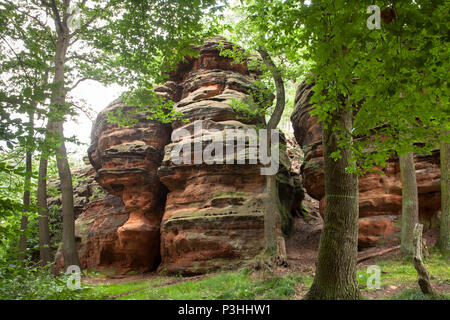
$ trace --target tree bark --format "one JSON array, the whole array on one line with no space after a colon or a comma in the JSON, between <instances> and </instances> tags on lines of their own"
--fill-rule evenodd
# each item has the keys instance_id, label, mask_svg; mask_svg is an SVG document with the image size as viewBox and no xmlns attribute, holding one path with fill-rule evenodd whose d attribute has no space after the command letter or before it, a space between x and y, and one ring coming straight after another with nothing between
<instances>
[{"instance_id":1,"label":"tree bark","mask_svg":"<svg viewBox=\"0 0 450 320\"><path fill-rule=\"evenodd\" d=\"M446 254L450 254L450 187L449 189L450 181L450 143L445 142L441 140L440 147L441 177L441 215L440 230L438 242L439 247L442 253ZM443 134L448 135L450 131L447 131Z\"/></svg>"},{"instance_id":2,"label":"tree bark","mask_svg":"<svg viewBox=\"0 0 450 320\"><path fill-rule=\"evenodd\" d=\"M277 255L274 257L278 264L287 264L287 255L279 250L285 246L281 243L284 239L281 234L281 218L278 207L278 192L276 174L266 176L266 182L267 198L265 202L264 232L265 248L265 253ZM267 51L263 47L259 47L258 51L264 63L271 74L276 86L276 105L267 125L267 148L269 157L271 154L271 130L276 129L283 113L285 106L285 93L284 82L280 71L275 64Z\"/></svg>"},{"instance_id":3,"label":"tree bark","mask_svg":"<svg viewBox=\"0 0 450 320\"><path fill-rule=\"evenodd\" d=\"M65 73L65 66L67 50L69 45L69 30L67 26L67 14L65 10L62 22L59 17L55 16L55 21L58 38L57 36L55 59L55 70L51 106L59 113L61 118L54 122L54 132L62 139L57 151L57 163L60 181L62 196L63 234L62 235L62 249L65 267L72 265L76 265L81 267L77 251L75 237L75 229L72 179L64 140L64 133L63 126L66 106ZM57 7L52 7L55 13L59 13Z\"/></svg>"},{"instance_id":4,"label":"tree bark","mask_svg":"<svg viewBox=\"0 0 450 320\"><path fill-rule=\"evenodd\" d=\"M431 283L431 279L429 274L424 264L423 259L422 250L423 246L422 233L423 229L423 225L417 223L414 227L413 233L414 237L413 242L414 252L413 263L416 270L418 274L418 283L423 293L426 294L436 295L436 292Z\"/></svg>"},{"instance_id":5,"label":"tree bark","mask_svg":"<svg viewBox=\"0 0 450 320\"><path fill-rule=\"evenodd\" d=\"M47 175L48 159L42 154L40 159L39 170L39 175L37 195L37 204L39 208L38 214L39 228L39 235L40 257L40 262L41 266L45 266L51 262L50 243L50 237L48 216L47 193Z\"/></svg>"},{"instance_id":6,"label":"tree bark","mask_svg":"<svg viewBox=\"0 0 450 320\"><path fill-rule=\"evenodd\" d=\"M320 240L318 258L316 265L316 275L313 283L305 298L309 300L323 300L360 299L360 294L356 274L358 223L359 208L358 201L358 175L346 173L346 168L355 165L348 161L352 155L349 148L341 150L341 158L336 161L329 156L338 149L338 131L347 135L346 140L351 144L351 138L348 133L352 130L352 111L337 111L332 117L331 122L323 130L324 166L326 206L324 216L324 225ZM335 130L334 125L339 125L340 130Z\"/></svg>"},{"instance_id":7,"label":"tree bark","mask_svg":"<svg viewBox=\"0 0 450 320\"><path fill-rule=\"evenodd\" d=\"M74 213L73 190L71 174L64 142L62 142L58 150L58 156L57 163L59 175L62 194L63 229L62 236L62 248L65 268L71 265L76 265L81 267L75 241L75 218ZM60 121L57 125L57 132L63 135L63 125Z\"/></svg>"},{"instance_id":8,"label":"tree bark","mask_svg":"<svg viewBox=\"0 0 450 320\"><path fill-rule=\"evenodd\" d=\"M271 176L267 176L266 181L267 199L265 202L264 232L265 252L275 254L277 251L277 221L280 219L278 211L276 199L277 195L277 188L276 175Z\"/></svg>"},{"instance_id":9,"label":"tree bark","mask_svg":"<svg viewBox=\"0 0 450 320\"><path fill-rule=\"evenodd\" d=\"M38 103L34 103L31 110L28 115L29 117L28 139L28 144L26 154L26 167L24 183L24 187L23 200L24 210L27 211L31 203L31 187L32 165L33 148L32 147L34 135L34 110ZM21 231L19 243L19 254L18 258L21 263L26 257L27 239L26 232L28 224L28 217L25 211L21 218Z\"/></svg>"},{"instance_id":10,"label":"tree bark","mask_svg":"<svg viewBox=\"0 0 450 320\"><path fill-rule=\"evenodd\" d=\"M402 185L402 216L401 239L401 252L406 255L413 255L414 251L413 241L414 239L414 228L416 223L418 223L418 195L414 160L413 153L399 156Z\"/></svg>"},{"instance_id":11,"label":"tree bark","mask_svg":"<svg viewBox=\"0 0 450 320\"><path fill-rule=\"evenodd\" d=\"M26 174L24 182L24 187L23 200L24 210L28 210L31 202L30 198L30 190L32 170L32 151L28 150L26 153ZM18 258L21 262L26 258L27 240L26 232L28 224L28 217L25 211L21 218L21 231L19 243L19 256Z\"/></svg>"}]
</instances>

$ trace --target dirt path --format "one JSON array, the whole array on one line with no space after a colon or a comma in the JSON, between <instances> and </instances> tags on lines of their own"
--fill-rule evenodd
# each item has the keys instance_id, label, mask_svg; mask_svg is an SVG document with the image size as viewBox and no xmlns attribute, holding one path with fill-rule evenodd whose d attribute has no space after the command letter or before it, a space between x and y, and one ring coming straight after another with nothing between
<instances>
[{"instance_id":1,"label":"dirt path","mask_svg":"<svg viewBox=\"0 0 450 320\"><path fill-rule=\"evenodd\" d=\"M292 271L313 275L315 271L315 263L317 258L320 236L321 231L323 227L323 221L319 218L310 220L308 223L302 218L296 218L294 221L294 229L291 236L286 243L286 248L289 264Z\"/></svg>"}]
</instances>

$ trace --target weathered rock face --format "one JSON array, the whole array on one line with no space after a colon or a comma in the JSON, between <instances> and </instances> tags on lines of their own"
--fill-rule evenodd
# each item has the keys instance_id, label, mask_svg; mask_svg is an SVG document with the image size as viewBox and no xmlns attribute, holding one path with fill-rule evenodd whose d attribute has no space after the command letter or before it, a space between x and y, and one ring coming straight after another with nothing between
<instances>
[{"instance_id":1,"label":"weathered rock face","mask_svg":"<svg viewBox=\"0 0 450 320\"><path fill-rule=\"evenodd\" d=\"M374 173L369 173L359 179L359 211L360 217L359 240L359 247L374 245L381 237L391 234L396 230L391 223L401 214L401 179L398 159L392 157L385 168L376 168L384 174ZM323 170L322 129L315 116L310 116L311 107L309 100L313 94L312 87L304 82L298 88L295 99L295 109L291 117L296 139L301 146L306 150L305 161L301 168L304 186L309 195L320 201L320 210L323 214L326 203ZM431 222L436 216L440 208L440 180L439 151L435 151L432 155L415 155L415 164L419 197L419 215L421 220Z\"/></svg>"},{"instance_id":2,"label":"weathered rock face","mask_svg":"<svg viewBox=\"0 0 450 320\"><path fill-rule=\"evenodd\" d=\"M235 138L224 134L231 129L255 130L257 124L263 124L264 118L256 116L247 117L233 109L233 100L247 99L257 75L249 71L246 64L233 64L231 59L220 56L218 38L206 42L200 49L200 57L189 59L170 75L170 80L163 86L154 89L161 96L176 102L176 110L183 113L185 121L177 121L168 126L148 119L144 113L138 116L137 126L122 128L107 122L107 113L122 108L124 113L131 109L117 100L99 114L92 132L92 144L88 151L91 162L97 173L96 180L107 191L123 200L124 207L113 206L105 200L90 203L76 223L85 229L91 228L93 234L99 234L99 238L82 239L82 243L91 241L89 246L82 246L81 260L87 265L101 265L110 261L112 265L139 270L153 270L161 260L160 269L174 273L195 274L233 266L254 256L263 249L264 218L265 176L261 175L259 162L249 164L249 160L242 164L237 164ZM283 217L278 229L288 233L292 223L291 212L297 210L302 193L300 176L290 172L290 164L285 152L280 151L280 168L277 175L279 190L279 207ZM234 150L233 164L200 162L180 163L176 151L182 149L181 155L192 160L202 156L212 141L219 137ZM101 245L102 215L95 216L95 210L108 212L112 210L118 215L109 215L108 230L105 234L106 248ZM251 154L248 142L241 152ZM209 152L214 157L219 156L219 148ZM231 43L223 41L225 48L231 48ZM201 142L199 151L194 146L195 142ZM203 129L197 132L199 123ZM222 147L224 158L227 152ZM282 136L280 143L285 143Z\"/></svg>"},{"instance_id":3,"label":"weathered rock face","mask_svg":"<svg viewBox=\"0 0 450 320\"><path fill-rule=\"evenodd\" d=\"M108 196L92 201L84 208L83 212L76 221L75 226L75 233L79 257L83 268L95 268L99 267L116 268L120 270L126 270L134 267L134 262L128 259L127 251L121 245L117 230L125 224L129 220L129 215L120 197L109 195Z\"/></svg>"},{"instance_id":4,"label":"weathered rock face","mask_svg":"<svg viewBox=\"0 0 450 320\"><path fill-rule=\"evenodd\" d=\"M72 171L73 184L74 192L76 218L75 225L75 235L78 253L83 268L99 268L104 267L116 269L116 271L121 272L129 270L129 262L127 261L125 252L120 247L117 230L120 227L128 220L129 215L120 197L109 195L95 181L95 170L90 164L83 167L77 168ZM56 254L56 266L60 271L64 268L63 256L60 247ZM53 205L60 205L60 201L55 198L48 198L49 207ZM58 185L59 181L49 181L49 186ZM59 237L58 242L62 241Z\"/></svg>"},{"instance_id":5,"label":"weathered rock face","mask_svg":"<svg viewBox=\"0 0 450 320\"><path fill-rule=\"evenodd\" d=\"M133 127L119 128L117 124L107 123L107 114L122 108L124 114L132 109L119 101L115 101L98 115L97 119L92 131L92 144L88 151L91 162L97 172L96 179L100 185L110 193L121 198L129 215L129 219L117 230L120 248L126 257L127 265L131 268L146 270L154 268L159 264L160 260L159 248L160 226L166 192L156 173L162 159L164 145L168 143L170 136L170 127L153 120L148 120L145 113L137 115L138 123Z\"/></svg>"},{"instance_id":6,"label":"weathered rock face","mask_svg":"<svg viewBox=\"0 0 450 320\"><path fill-rule=\"evenodd\" d=\"M182 88L181 99L176 105L176 109L184 114L187 123L177 122L172 124L175 136L182 131L186 132L182 136L166 146L164 160L158 172L161 181L169 190L161 228L161 247L162 263L161 268L170 272L199 273L234 265L252 257L263 249L264 207L262 199L265 194L266 178L260 174L261 164L249 164L248 158L245 164L237 164L235 138L226 134L227 130L255 130L257 123L264 123L262 118L243 117L232 108L232 101L248 98L255 76L248 71L246 65L233 65L230 60L219 55L217 39L213 39L200 49L200 57L183 66L183 75L178 85ZM280 208L283 213L282 225L283 231L288 232L291 218L291 208L294 204L294 196L301 194L300 183L291 176L287 157L283 154L278 179L280 191ZM211 142L224 141L218 152L212 155L218 157L223 154L223 160L209 164L204 161L200 164L177 164L172 151L198 142L202 148L191 147L187 158L193 160L204 153ZM226 164L225 150L224 146L231 146L234 151L233 164ZM248 143L242 153L249 154ZM231 48L231 43L224 41L225 47Z\"/></svg>"}]
</instances>

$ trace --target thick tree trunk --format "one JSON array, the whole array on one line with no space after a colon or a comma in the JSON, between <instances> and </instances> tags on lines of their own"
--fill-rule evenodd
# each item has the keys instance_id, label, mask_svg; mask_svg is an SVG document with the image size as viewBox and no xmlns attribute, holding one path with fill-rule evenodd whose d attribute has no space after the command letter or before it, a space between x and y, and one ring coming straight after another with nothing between
<instances>
[{"instance_id":1,"label":"thick tree trunk","mask_svg":"<svg viewBox=\"0 0 450 320\"><path fill-rule=\"evenodd\" d=\"M414 247L413 243L414 237L414 228L416 223L418 223L418 195L414 160L413 153L399 156L402 185L402 216L401 239L401 252L406 255L414 255Z\"/></svg>"},{"instance_id":2,"label":"thick tree trunk","mask_svg":"<svg viewBox=\"0 0 450 320\"><path fill-rule=\"evenodd\" d=\"M450 187L449 189L450 181L450 143L448 143L441 141L440 148L441 176L441 213L440 232L439 237L438 244L442 253L446 254L450 254ZM449 134L450 132L448 131L444 134Z\"/></svg>"},{"instance_id":3,"label":"thick tree trunk","mask_svg":"<svg viewBox=\"0 0 450 320\"><path fill-rule=\"evenodd\" d=\"M338 132L333 132L333 124L338 124L341 132L351 132L352 126L352 111L334 115L332 121L323 131L324 165L326 206L324 216L324 225L320 240L318 258L316 265L316 275L313 283L305 299L315 300L360 299L360 294L356 274L358 222L358 175L346 173L346 168L353 165L349 161L352 152L347 149L341 150L342 157L335 161L329 156L338 149ZM351 138L347 137L350 144Z\"/></svg>"},{"instance_id":4,"label":"thick tree trunk","mask_svg":"<svg viewBox=\"0 0 450 320\"><path fill-rule=\"evenodd\" d=\"M38 214L39 214L38 220L39 222L39 236L40 256L40 260L41 266L45 266L51 262L50 243L50 237L48 216L47 193L47 174L48 160L43 154L41 157L39 167L39 175L37 195L37 204L39 208Z\"/></svg>"}]
</instances>

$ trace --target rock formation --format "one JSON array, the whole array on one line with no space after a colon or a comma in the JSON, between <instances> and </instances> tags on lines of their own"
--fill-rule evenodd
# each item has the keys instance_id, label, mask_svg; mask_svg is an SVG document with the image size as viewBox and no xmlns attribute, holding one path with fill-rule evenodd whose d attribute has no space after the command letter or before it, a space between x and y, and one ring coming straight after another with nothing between
<instances>
[{"instance_id":1,"label":"rock formation","mask_svg":"<svg viewBox=\"0 0 450 320\"><path fill-rule=\"evenodd\" d=\"M108 113L121 109L123 113L131 112L132 108L124 105L120 100L114 102L99 114L92 130L92 144L88 151L89 157L93 166L97 172L96 180L108 192L121 198L129 215L128 219L117 231L120 249L124 253L127 267L145 271L155 268L160 262L159 244L160 234L160 223L163 211L166 192L157 175L157 169L161 163L164 147L170 139L170 126L155 121L147 119L148 113L140 113L136 115L137 124L133 126L120 128L117 123L111 123L107 121Z\"/></svg>"},{"instance_id":2,"label":"rock formation","mask_svg":"<svg viewBox=\"0 0 450 320\"><path fill-rule=\"evenodd\" d=\"M359 248L373 245L382 237L391 234L396 230L394 221L401 213L401 183L400 170L397 158L392 157L385 168L376 168L384 173L369 173L359 179L359 208L360 212L359 227ZM310 117L312 107L309 101L312 95L312 85L303 82L296 91L294 112L291 117L295 136L299 144L305 151L305 159L301 169L305 188L308 194L320 201L320 210L323 214L326 201L325 196L323 169L322 128L316 117ZM430 155L415 155L415 164L419 197L419 213L421 221L428 221L429 225L437 215L440 209L440 180L439 151L435 151Z\"/></svg>"},{"instance_id":3,"label":"rock formation","mask_svg":"<svg viewBox=\"0 0 450 320\"><path fill-rule=\"evenodd\" d=\"M231 59L219 55L219 38L208 40L200 49L198 58L190 58L171 73L169 81L165 85L154 88L157 94L176 103L176 111L182 112L184 120L174 121L170 126L148 119L148 113L138 113L137 124L131 127L122 127L107 121L107 115L120 109L125 113L134 109L117 100L99 114L92 130L92 144L88 150L89 158L96 171L96 181L111 195L91 202L86 207L76 222L78 236L80 240L79 255L84 267L113 266L126 270L153 270L159 265L159 269L173 273L196 274L237 265L259 253L263 247L264 214L265 176L260 174L261 163L249 164L249 160L242 164L210 163L179 163L175 151L185 146L201 142L199 151L194 147L187 149L185 156L190 159L195 159L204 153L211 141L219 137L236 152L235 138L224 134L230 129L256 130L265 123L262 116L248 116L234 108L234 101L252 97L249 92L258 75L248 69L247 64L233 64ZM279 188L279 207L282 214L282 220L279 229L288 235L292 222L291 212L296 211L302 196L300 177L290 171L289 159L281 147L280 158L280 167L277 177ZM247 141L242 153L251 155L249 143ZM232 44L220 38L226 48L231 48ZM199 124L203 127L200 133L195 130ZM218 148L211 155L218 158ZM279 143L285 144L283 135ZM185 133L177 137L177 132Z\"/></svg>"},{"instance_id":4,"label":"rock formation","mask_svg":"<svg viewBox=\"0 0 450 320\"><path fill-rule=\"evenodd\" d=\"M75 235L78 253L82 267L86 269L103 267L120 269L126 271L127 267L125 255L120 248L117 230L120 227L128 220L129 215L120 197L110 195L94 180L95 176L95 171L90 163L85 166L72 170L72 177L74 190L75 208L76 217L75 226ZM60 208L61 202L60 198L49 198L48 203L51 211L55 208ZM61 249L60 247L56 254L56 264L58 269L63 269L64 265ZM52 221L53 229L62 229L62 221L60 219L56 221ZM55 186L56 189L59 184L58 180L49 181L49 187ZM60 235L58 233L59 238L51 241L61 242ZM57 206L52 209L51 206Z\"/></svg>"},{"instance_id":5,"label":"rock formation","mask_svg":"<svg viewBox=\"0 0 450 320\"><path fill-rule=\"evenodd\" d=\"M183 66L184 75L178 85L182 87L181 99L175 106L176 110L182 112L189 123L174 122L172 126L175 131L185 129L188 134L166 146L164 160L158 172L162 183L169 189L161 231L161 240L162 268L172 272L197 273L238 263L259 253L263 249L264 207L261 199L265 190L265 176L260 175L260 164L227 164L223 163L209 164L174 164L172 151L181 145L200 142L202 147L199 152L204 152L206 146L218 137L224 141L223 145L231 145L236 150L234 138L225 134L226 130L241 129L245 130L256 129L255 124L262 123L262 119L241 117L232 106L233 99L246 99L256 77L243 65L231 64L229 59L220 56L216 38L207 42L200 50L200 58L190 61L190 67ZM280 186L291 187L289 199L282 199L281 207L287 212L283 220L288 224L295 186L290 177L282 182L282 174L290 173L286 169L279 177ZM202 125L202 131L196 132L195 125ZM224 41L224 46L231 49L231 43ZM192 159L194 159L196 150L192 150ZM244 153L249 153L247 145Z\"/></svg>"}]
</instances>

